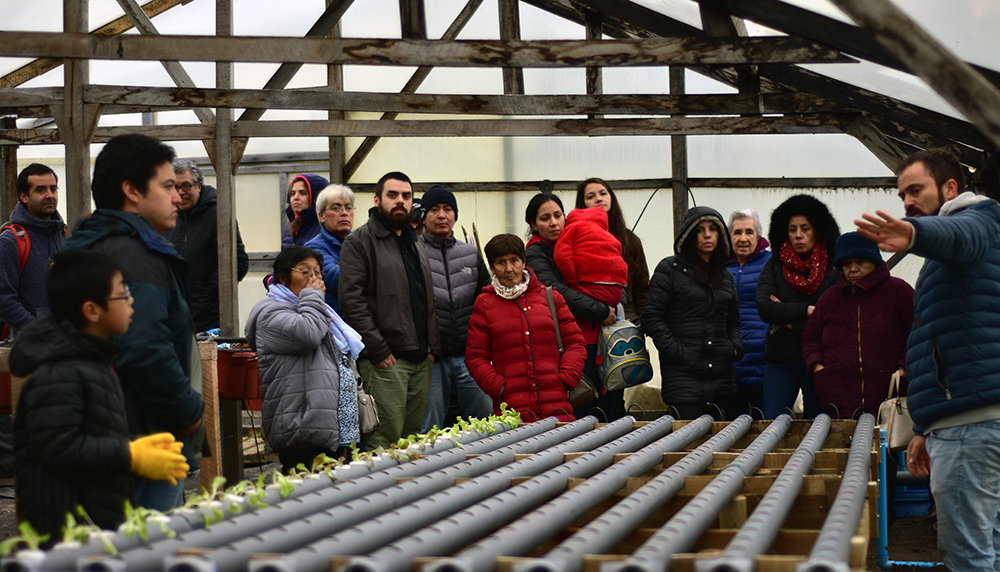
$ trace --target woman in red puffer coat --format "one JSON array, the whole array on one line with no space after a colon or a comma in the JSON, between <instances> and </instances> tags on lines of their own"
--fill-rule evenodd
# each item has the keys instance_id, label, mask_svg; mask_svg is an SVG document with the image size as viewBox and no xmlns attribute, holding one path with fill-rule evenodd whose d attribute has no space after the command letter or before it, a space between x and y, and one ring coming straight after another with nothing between
<instances>
[{"instance_id":1,"label":"woman in red puffer coat","mask_svg":"<svg viewBox=\"0 0 1000 572\"><path fill-rule=\"evenodd\" d=\"M530 423L553 415L564 421L574 421L573 410L567 398L567 391L575 386L582 374L586 353L582 335L574 318L559 292L552 291L564 349L560 355L555 326L548 303L545 288L530 269L525 267L525 250L523 242L516 235L504 234L492 238L484 248L488 263L494 275L493 284L486 287L476 300L470 320L465 359L469 372L479 385L493 400L495 412L499 412L501 402L520 412L522 421Z\"/></svg>"}]
</instances>

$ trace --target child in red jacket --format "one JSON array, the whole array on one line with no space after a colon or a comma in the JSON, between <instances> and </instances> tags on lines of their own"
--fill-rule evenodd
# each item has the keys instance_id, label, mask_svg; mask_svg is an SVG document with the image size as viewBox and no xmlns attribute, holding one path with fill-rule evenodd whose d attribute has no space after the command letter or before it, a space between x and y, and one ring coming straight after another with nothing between
<instances>
[{"instance_id":1,"label":"child in red jacket","mask_svg":"<svg viewBox=\"0 0 1000 572\"><path fill-rule=\"evenodd\" d=\"M622 301L623 289L627 282L628 268L622 256L622 244L609 231L607 212L602 207L572 210L567 217L565 228L559 236L554 249L555 263L567 286L614 308Z\"/></svg>"}]
</instances>

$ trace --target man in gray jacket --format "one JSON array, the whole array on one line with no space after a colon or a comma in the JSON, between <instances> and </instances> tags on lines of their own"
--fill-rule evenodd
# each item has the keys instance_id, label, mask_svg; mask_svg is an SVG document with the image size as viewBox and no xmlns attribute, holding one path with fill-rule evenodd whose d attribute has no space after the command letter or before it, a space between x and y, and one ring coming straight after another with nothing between
<instances>
[{"instance_id":1,"label":"man in gray jacket","mask_svg":"<svg viewBox=\"0 0 1000 572\"><path fill-rule=\"evenodd\" d=\"M420 203L426 211L421 239L428 253L442 341L442 358L434 364L422 430L427 433L434 425L441 427L447 414L452 393L457 395L463 416L483 418L493 413L492 399L483 392L469 373L464 362L464 356L469 322L476 297L491 280L489 272L476 247L457 240L452 232L458 217L458 206L454 194L443 185L433 185L423 196Z\"/></svg>"},{"instance_id":2,"label":"man in gray jacket","mask_svg":"<svg viewBox=\"0 0 1000 572\"><path fill-rule=\"evenodd\" d=\"M433 361L442 354L428 258L423 245L409 223L413 202L412 184L404 173L390 172L379 180L369 220L344 240L341 252L339 294L341 310L345 321L361 334L365 347L358 365L366 391L374 397L379 410L381 428L368 439L367 448L386 447L403 436L420 432L422 425Z\"/></svg>"}]
</instances>

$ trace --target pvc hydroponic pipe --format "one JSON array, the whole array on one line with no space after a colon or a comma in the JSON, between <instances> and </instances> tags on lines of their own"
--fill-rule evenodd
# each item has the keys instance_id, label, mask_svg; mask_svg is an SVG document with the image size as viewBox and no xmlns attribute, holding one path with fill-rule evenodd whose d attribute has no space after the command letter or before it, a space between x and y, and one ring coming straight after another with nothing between
<instances>
[{"instance_id":1,"label":"pvc hydroponic pipe","mask_svg":"<svg viewBox=\"0 0 1000 572\"><path fill-rule=\"evenodd\" d=\"M500 556L517 556L527 554L535 547L553 537L580 517L596 507L624 487L628 478L641 476L663 462L663 453L681 450L711 429L712 417L705 415L617 463L522 518L497 531L449 559L425 565L424 572L492 572L496 566L496 558ZM447 528L439 526L422 531L419 535L429 546L435 539L429 537L452 534ZM435 554L447 553L449 550L439 549ZM380 557L377 553L370 556L373 560ZM379 552L393 549L394 544Z\"/></svg>"},{"instance_id":2,"label":"pvc hydroponic pipe","mask_svg":"<svg viewBox=\"0 0 1000 572\"><path fill-rule=\"evenodd\" d=\"M570 477L591 475L610 464L615 452L626 442L647 443L651 440L644 433L659 435L672 429L673 417L661 417L654 422L628 434L614 442L543 474L385 547L365 557L354 560L344 570L351 572L402 572L413 568L413 559L424 556L448 554L491 531L499 525L514 519L564 491ZM568 511L568 520L556 510L547 511L510 536L521 538L523 543L533 546L532 538L540 542L556 534L580 515L620 489L639 463L646 465L640 475L663 461L663 453L683 447L711 428L711 417L705 416L703 422L674 438L670 435L643 449L647 454L635 453L638 463L625 461L610 466L600 474L610 473L608 478L601 479L599 474L586 482L600 481L588 491L594 496L575 494L569 503L561 503L559 509ZM496 550L504 546L501 539L490 544ZM643 446L639 444L627 447L633 451ZM573 489L562 496L569 495L578 489ZM484 568L471 568L478 572Z\"/></svg>"},{"instance_id":3,"label":"pvc hydroponic pipe","mask_svg":"<svg viewBox=\"0 0 1000 572\"><path fill-rule=\"evenodd\" d=\"M606 450L602 445L631 431L633 421L632 417L625 417L564 444L458 485L342 532L325 540L305 547L280 558L252 560L249 567L252 572L286 572L321 571L329 569L330 555L351 554L365 554L399 538L451 516L455 513L485 499L508 490L512 478L538 475L562 464L564 460L564 453L577 451ZM577 471L571 476L586 476L586 471ZM495 520L496 514L485 515L487 520ZM624 446L611 449L617 452L624 450ZM670 424L662 427L664 433L670 429ZM608 464L613 457L613 453L607 457Z\"/></svg>"},{"instance_id":4,"label":"pvc hydroponic pipe","mask_svg":"<svg viewBox=\"0 0 1000 572\"><path fill-rule=\"evenodd\" d=\"M836 496L807 560L796 566L796 572L825 572L840 571L847 572L850 553L850 538L856 533L862 512L866 504L867 490L870 477L872 446L876 421L873 415L865 413L858 420L844 473Z\"/></svg>"},{"instance_id":5,"label":"pvc hydroponic pipe","mask_svg":"<svg viewBox=\"0 0 1000 572\"><path fill-rule=\"evenodd\" d=\"M79 558L104 553L103 542L92 542L77 549L52 551L46 553L45 559L38 562L19 562L15 559L6 559L0 563L0 572L19 572L23 570L33 570L49 572L76 569ZM365 475L398 465L399 461L390 455L380 455L365 463L355 463L335 468L334 475L337 482L359 478ZM181 509L170 514L167 526L179 535L204 527L206 510ZM150 544L167 539L159 526L151 522L148 527L150 540L144 541L136 535L129 537L119 532L107 532L109 540L120 553L145 544ZM288 498L293 499L331 486L335 483L320 474L313 478L307 478L302 485L296 487ZM456 447L453 439L439 438L418 452L423 457L445 452ZM464 445L488 438L491 433L471 431L456 436L456 441ZM273 506L285 500L275 487L268 490L263 500L266 505ZM225 520L238 514L232 511L230 503L224 503L223 513ZM495 421L494 426L499 434L508 431L511 427ZM246 501L241 507L244 514L258 509ZM546 420L543 426L554 427L555 420Z\"/></svg>"},{"instance_id":6,"label":"pvc hydroponic pipe","mask_svg":"<svg viewBox=\"0 0 1000 572\"><path fill-rule=\"evenodd\" d=\"M550 551L541 559L525 561L514 565L517 572L564 572L582 570L584 554L600 554L609 552L677 494L682 490L685 484L685 477L702 473L712 464L714 453L728 450L750 429L752 418L748 415L742 415L721 431L594 520Z\"/></svg>"},{"instance_id":7,"label":"pvc hydroponic pipe","mask_svg":"<svg viewBox=\"0 0 1000 572\"><path fill-rule=\"evenodd\" d=\"M555 427L555 418L526 425L469 443L460 448L451 448L441 453L425 456L411 462L406 462L293 499L284 501L261 510L244 514L217 523L210 527L197 530L152 544L134 548L112 558L82 558L78 567L89 572L108 570L154 570L163 568L163 558L174 555L180 548L215 548L293 521L304 518L311 514L373 493L396 484L397 479L420 476L463 461L470 454L487 452ZM579 422L585 430L597 422L591 417Z\"/></svg>"},{"instance_id":8,"label":"pvc hydroponic pipe","mask_svg":"<svg viewBox=\"0 0 1000 572\"><path fill-rule=\"evenodd\" d=\"M384 489L354 500L308 515L307 521L291 522L260 534L251 535L202 555L170 557L165 560L165 567L171 570L245 570L250 555L257 553L285 553L322 539L350 527L450 487L460 478L473 478L513 462L518 454L530 454L556 446L591 430L597 421L592 416L541 434L532 436L497 450L486 452L474 458Z\"/></svg>"},{"instance_id":9,"label":"pvc hydroponic pipe","mask_svg":"<svg viewBox=\"0 0 1000 572\"><path fill-rule=\"evenodd\" d=\"M828 415L822 414L815 419L807 433L751 515L717 558L694 561L696 572L754 572L756 565L755 557L768 551L771 547L794 503L802 487L805 475L809 472L815 461L815 454L823 445L831 427L831 420Z\"/></svg>"},{"instance_id":10,"label":"pvc hydroponic pipe","mask_svg":"<svg viewBox=\"0 0 1000 572\"><path fill-rule=\"evenodd\" d=\"M762 463L766 453L772 450L786 433L790 425L790 416L784 414L775 419L735 460L721 470L719 474L651 537L630 557L623 561L606 563L600 568L602 572L667 572L671 565L671 555L684 552L692 546L743 486L744 478L753 474Z\"/></svg>"}]
</instances>

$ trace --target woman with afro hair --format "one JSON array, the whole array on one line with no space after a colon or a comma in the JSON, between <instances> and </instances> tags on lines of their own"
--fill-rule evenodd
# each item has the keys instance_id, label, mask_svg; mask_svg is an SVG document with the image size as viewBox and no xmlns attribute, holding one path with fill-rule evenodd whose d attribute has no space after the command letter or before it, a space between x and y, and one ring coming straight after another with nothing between
<instances>
[{"instance_id":1,"label":"woman with afro hair","mask_svg":"<svg viewBox=\"0 0 1000 572\"><path fill-rule=\"evenodd\" d=\"M763 412L765 419L774 419L779 415L791 411L800 389L803 395L804 417L812 419L822 411L812 375L807 371L802 354L802 338L808 319L821 295L837 281L838 271L833 264L835 257L834 247L840 232L836 221L824 203L809 195L794 195L784 202L772 212L768 238L774 253L761 272L756 293L756 303L761 320L770 325L765 352L765 372L763 382Z\"/></svg>"}]
</instances>

